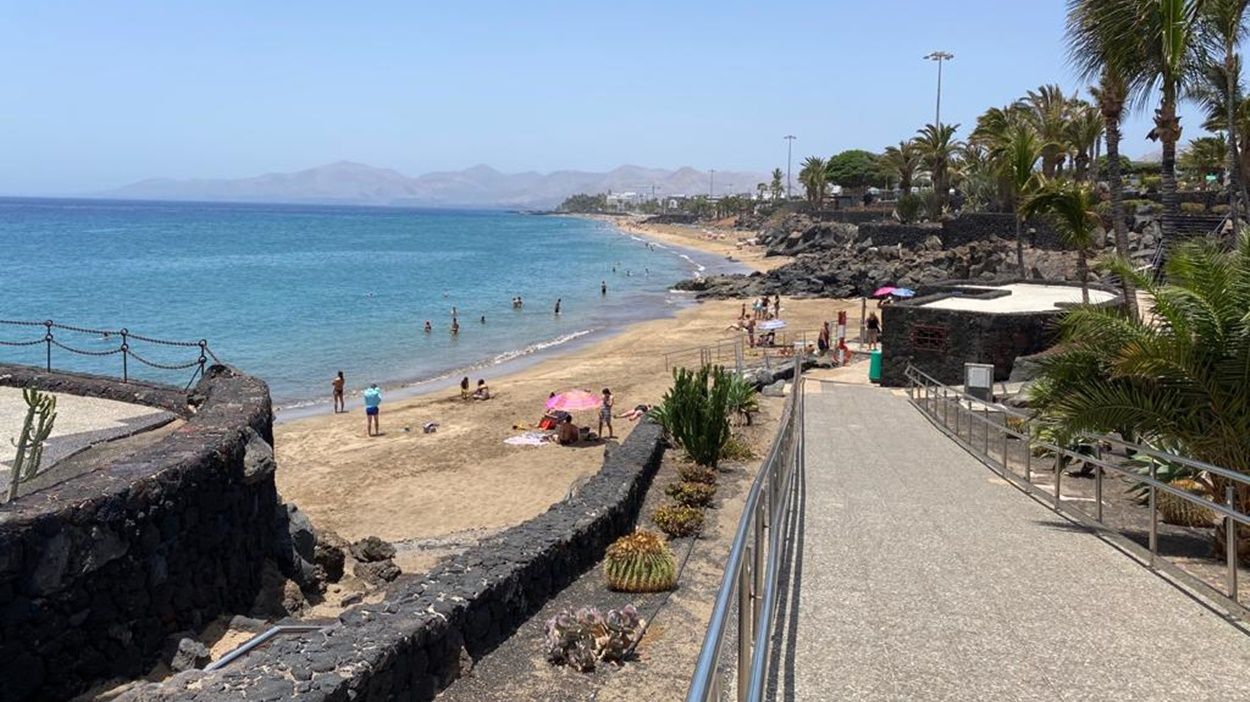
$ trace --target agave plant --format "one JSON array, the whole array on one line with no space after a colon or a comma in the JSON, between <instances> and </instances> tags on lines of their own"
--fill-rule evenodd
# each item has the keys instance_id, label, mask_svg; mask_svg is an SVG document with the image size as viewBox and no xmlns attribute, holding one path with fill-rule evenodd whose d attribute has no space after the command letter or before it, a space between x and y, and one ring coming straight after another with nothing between
<instances>
[{"instance_id":1,"label":"agave plant","mask_svg":"<svg viewBox=\"0 0 1250 702\"><path fill-rule=\"evenodd\" d=\"M676 584L676 559L663 538L654 532L639 530L615 541L607 550L604 563L605 574L609 587L614 590L626 592L657 592L671 590Z\"/></svg>"},{"instance_id":2,"label":"agave plant","mask_svg":"<svg viewBox=\"0 0 1250 702\"><path fill-rule=\"evenodd\" d=\"M735 374L729 374L726 381L728 385L726 404L729 411L741 417L748 426L752 424L752 414L759 411L758 392L753 383Z\"/></svg>"}]
</instances>

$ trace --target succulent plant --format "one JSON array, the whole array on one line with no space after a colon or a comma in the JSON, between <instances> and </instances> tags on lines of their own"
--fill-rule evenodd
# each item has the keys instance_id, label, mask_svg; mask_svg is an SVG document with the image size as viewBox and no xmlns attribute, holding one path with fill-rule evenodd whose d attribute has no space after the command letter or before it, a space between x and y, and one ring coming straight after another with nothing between
<instances>
[{"instance_id":1,"label":"succulent plant","mask_svg":"<svg viewBox=\"0 0 1250 702\"><path fill-rule=\"evenodd\" d=\"M606 578L610 589L627 592L658 592L672 589L676 583L676 562L673 554L662 537L654 532L639 530L617 540L607 549L604 566Z\"/></svg>"},{"instance_id":2,"label":"succulent plant","mask_svg":"<svg viewBox=\"0 0 1250 702\"><path fill-rule=\"evenodd\" d=\"M703 483L689 482L678 482L669 485L666 489L666 494L683 505L694 507L705 507L710 505L715 494L716 486Z\"/></svg>"},{"instance_id":3,"label":"succulent plant","mask_svg":"<svg viewBox=\"0 0 1250 702\"><path fill-rule=\"evenodd\" d=\"M682 481L689 482L709 484L715 484L717 479L716 471L699 465L688 464L678 466L678 473Z\"/></svg>"},{"instance_id":4,"label":"succulent plant","mask_svg":"<svg viewBox=\"0 0 1250 702\"><path fill-rule=\"evenodd\" d=\"M56 396L27 387L23 392L27 410L20 438L12 443L16 448L16 454L12 465L10 486L7 495L8 501L17 498L20 483L31 479L38 473L42 460L45 443L51 432L57 416L56 409Z\"/></svg>"},{"instance_id":5,"label":"succulent plant","mask_svg":"<svg viewBox=\"0 0 1250 702\"><path fill-rule=\"evenodd\" d=\"M679 504L668 504L660 507L653 512L651 516L653 522L663 531L671 537L680 537L698 534L702 531L703 523L703 512L699 509Z\"/></svg>"},{"instance_id":6,"label":"succulent plant","mask_svg":"<svg viewBox=\"0 0 1250 702\"><path fill-rule=\"evenodd\" d=\"M622 662L641 635L645 622L639 617L636 609L631 605L619 610L609 610L605 617L594 607L583 607L574 614L565 609L547 621L545 634L546 656L553 663L567 665L582 672L593 671L598 660Z\"/></svg>"}]
</instances>

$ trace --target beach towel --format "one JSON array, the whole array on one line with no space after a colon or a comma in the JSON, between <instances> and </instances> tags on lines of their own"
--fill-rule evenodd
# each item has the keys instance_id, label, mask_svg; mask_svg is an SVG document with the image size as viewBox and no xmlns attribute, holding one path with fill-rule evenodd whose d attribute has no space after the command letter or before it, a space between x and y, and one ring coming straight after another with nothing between
<instances>
[{"instance_id":1,"label":"beach towel","mask_svg":"<svg viewBox=\"0 0 1250 702\"><path fill-rule=\"evenodd\" d=\"M532 432L527 432L521 435L510 437L504 440L504 444L520 446L541 446L547 443L543 434Z\"/></svg>"}]
</instances>

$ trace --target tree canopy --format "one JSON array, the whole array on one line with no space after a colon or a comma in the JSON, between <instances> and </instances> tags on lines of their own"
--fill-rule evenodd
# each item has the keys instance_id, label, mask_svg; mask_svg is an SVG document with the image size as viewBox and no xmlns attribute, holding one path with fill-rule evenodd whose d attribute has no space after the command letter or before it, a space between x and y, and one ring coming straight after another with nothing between
<instances>
[{"instance_id":1,"label":"tree canopy","mask_svg":"<svg viewBox=\"0 0 1250 702\"><path fill-rule=\"evenodd\" d=\"M826 164L826 179L830 183L850 188L884 185L889 177L879 155L865 150L855 149L841 152L829 158Z\"/></svg>"}]
</instances>

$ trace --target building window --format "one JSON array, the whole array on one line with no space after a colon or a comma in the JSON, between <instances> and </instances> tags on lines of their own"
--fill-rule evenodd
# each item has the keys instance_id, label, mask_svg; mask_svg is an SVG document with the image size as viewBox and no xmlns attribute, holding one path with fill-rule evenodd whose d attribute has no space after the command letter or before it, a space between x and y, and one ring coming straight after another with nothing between
<instances>
[{"instance_id":1,"label":"building window","mask_svg":"<svg viewBox=\"0 0 1250 702\"><path fill-rule=\"evenodd\" d=\"M948 328L944 326L928 325L914 325L911 330L911 343L915 351L940 352L946 351L947 346Z\"/></svg>"}]
</instances>

